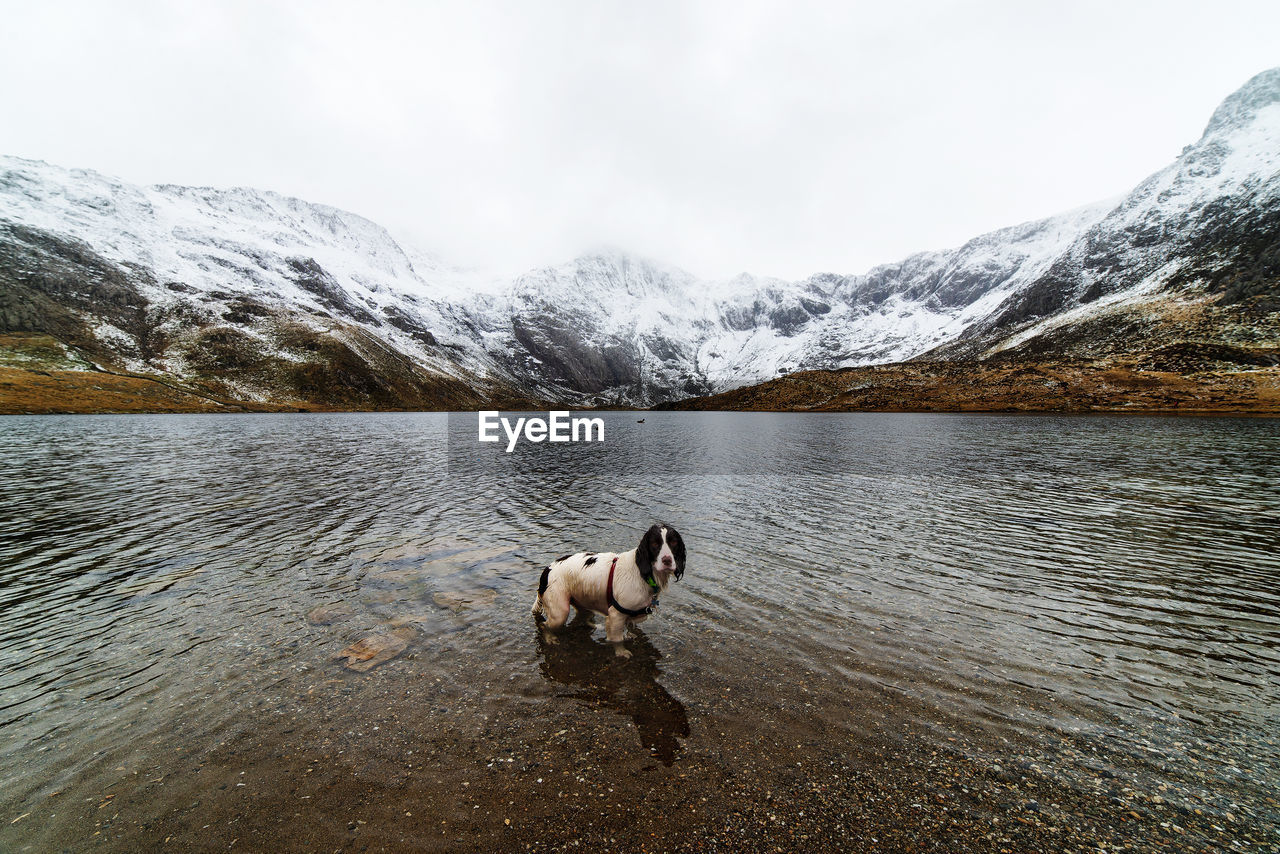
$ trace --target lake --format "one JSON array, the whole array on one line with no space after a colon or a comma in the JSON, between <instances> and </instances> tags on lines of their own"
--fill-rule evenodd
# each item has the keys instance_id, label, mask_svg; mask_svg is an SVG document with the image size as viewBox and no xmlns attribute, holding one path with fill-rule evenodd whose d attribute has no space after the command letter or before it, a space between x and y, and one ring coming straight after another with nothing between
<instances>
[{"instance_id":1,"label":"lake","mask_svg":"<svg viewBox=\"0 0 1280 854\"><path fill-rule=\"evenodd\" d=\"M474 415L378 414L5 417L0 436L0 849L19 851L179 848L261 850L571 850L578 845L651 850L1064 849L1078 843L1240 851L1280 847L1280 421L1273 419L872 414L632 413L605 413L606 442L588 445L479 446ZM578 620L556 645L543 642L529 613L541 567L566 551L631 549L655 519L677 526L689 545L688 572L629 643L633 659L615 660L600 628ZM339 654L372 637L349 661Z\"/></svg>"}]
</instances>

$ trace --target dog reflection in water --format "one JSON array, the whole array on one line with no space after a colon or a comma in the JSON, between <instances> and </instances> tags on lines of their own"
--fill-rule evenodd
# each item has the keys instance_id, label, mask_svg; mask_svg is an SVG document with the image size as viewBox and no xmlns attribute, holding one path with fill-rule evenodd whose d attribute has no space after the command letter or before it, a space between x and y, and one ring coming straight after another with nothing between
<instances>
[{"instance_id":1,"label":"dog reflection in water","mask_svg":"<svg viewBox=\"0 0 1280 854\"><path fill-rule=\"evenodd\" d=\"M681 748L678 739L689 737L690 730L684 705L658 683L660 654L640 629L633 629L632 648L633 656L625 661L617 659L611 646L593 639L591 618L581 614L560 632L557 643L548 643L541 632L536 633L542 673L551 681L572 688L565 696L603 704L619 714L629 716L637 727L642 745L665 765L670 766Z\"/></svg>"}]
</instances>

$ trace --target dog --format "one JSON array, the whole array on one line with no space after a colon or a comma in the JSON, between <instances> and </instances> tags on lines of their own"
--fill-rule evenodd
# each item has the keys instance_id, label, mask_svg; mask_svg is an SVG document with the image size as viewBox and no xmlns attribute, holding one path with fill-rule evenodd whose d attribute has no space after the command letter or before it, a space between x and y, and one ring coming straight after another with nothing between
<instances>
[{"instance_id":1,"label":"dog","mask_svg":"<svg viewBox=\"0 0 1280 854\"><path fill-rule=\"evenodd\" d=\"M606 636L618 657L631 658L631 653L623 646L627 625L642 623L673 579L680 580L685 572L686 551L682 536L671 526L655 524L646 531L635 549L623 553L605 552L580 552L559 558L543 569L536 598L530 613L544 617L544 637L549 644L557 642L553 633L562 628L569 618L571 605L581 612L592 612L605 615Z\"/></svg>"}]
</instances>

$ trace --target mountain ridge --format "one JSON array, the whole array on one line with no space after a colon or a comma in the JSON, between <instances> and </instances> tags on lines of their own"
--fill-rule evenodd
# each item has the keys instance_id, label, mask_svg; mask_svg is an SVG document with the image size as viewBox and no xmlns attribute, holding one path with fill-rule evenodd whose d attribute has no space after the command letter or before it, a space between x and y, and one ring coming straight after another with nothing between
<instances>
[{"instance_id":1,"label":"mountain ridge","mask_svg":"<svg viewBox=\"0 0 1280 854\"><path fill-rule=\"evenodd\" d=\"M1273 311L1259 310L1257 320L1218 311L1219 303L1265 309L1276 299L1280 261L1280 68L1258 74L1216 108L1200 139L1124 196L987 233L952 249L924 252L853 275L818 273L793 281L744 274L717 281L616 250L588 254L506 278L457 268L400 240L365 216L269 191L127 184L97 172L0 157L0 333L53 337L86 365L159 377L220 399L266 404L398 408L499 398L585 406L645 406L726 391L793 373L915 360L1080 359L1142 355L1196 334L1193 343L1265 348L1274 337ZM1200 318L1194 328L1173 319L1190 311Z\"/></svg>"}]
</instances>

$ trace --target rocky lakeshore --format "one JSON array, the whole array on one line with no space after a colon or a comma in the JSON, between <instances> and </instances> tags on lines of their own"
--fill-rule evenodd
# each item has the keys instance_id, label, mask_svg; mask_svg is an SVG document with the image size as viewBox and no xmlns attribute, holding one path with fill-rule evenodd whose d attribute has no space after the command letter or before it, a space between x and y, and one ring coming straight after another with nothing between
<instances>
[{"instance_id":1,"label":"rocky lakeshore","mask_svg":"<svg viewBox=\"0 0 1280 854\"><path fill-rule=\"evenodd\" d=\"M673 410L1005 412L1141 412L1247 414L1280 414L1280 347L1246 349L1222 345L1177 344L1141 356L1080 359L957 361L918 361L826 371L800 371L767 382L709 396L684 399L655 407ZM336 397L320 390L310 395L284 392L278 397L242 399L223 383L180 381L160 375L138 373L70 360L58 342L46 336L0 335L0 414L264 412L509 409L532 410L564 406L495 386L487 395L443 382L403 398Z\"/></svg>"},{"instance_id":2,"label":"rocky lakeshore","mask_svg":"<svg viewBox=\"0 0 1280 854\"><path fill-rule=\"evenodd\" d=\"M1247 370L1203 370L1187 373L1171 370L1146 370L1133 361L1091 361L1029 362L913 362L829 371L802 371L758 385L709 396L666 404L660 408L678 410L953 412L1132 412L1199 414L1280 414L1280 369L1268 366Z\"/></svg>"},{"instance_id":3,"label":"rocky lakeshore","mask_svg":"<svg viewBox=\"0 0 1280 854\"><path fill-rule=\"evenodd\" d=\"M546 408L546 402L495 382L475 387L446 376L433 375L406 364L395 379L365 369L364 363L354 362L333 370L324 364L295 366L285 371L275 364L236 365L234 369L213 370L196 376L174 377L159 371L134 371L110 361L95 361L92 356L49 335L26 333L0 334L0 414L181 413L222 412L427 411L479 409L494 406L511 409ZM247 394L243 382L246 370L272 392Z\"/></svg>"}]
</instances>

